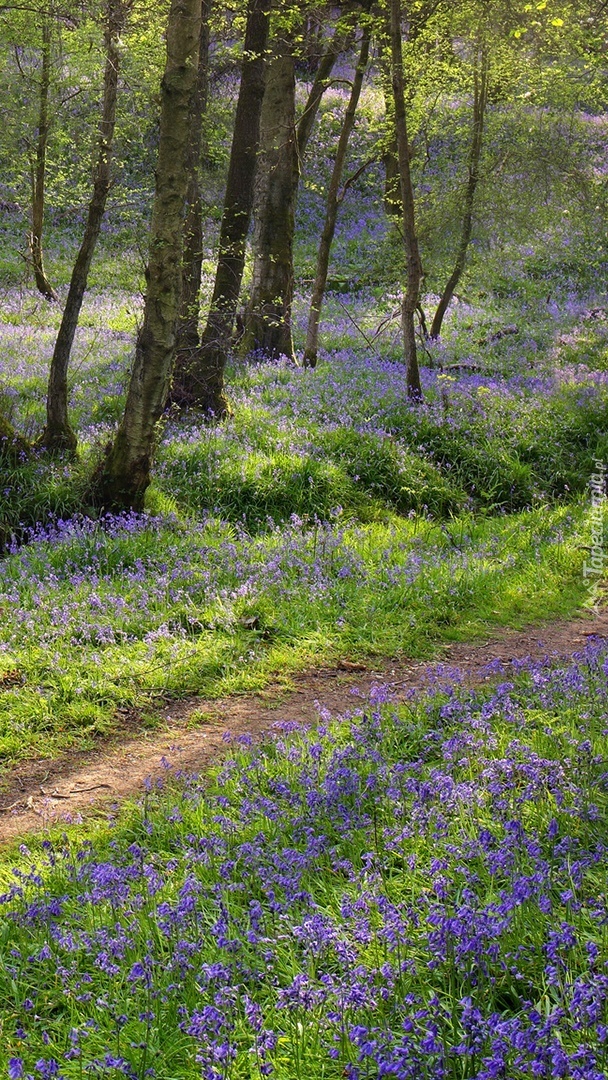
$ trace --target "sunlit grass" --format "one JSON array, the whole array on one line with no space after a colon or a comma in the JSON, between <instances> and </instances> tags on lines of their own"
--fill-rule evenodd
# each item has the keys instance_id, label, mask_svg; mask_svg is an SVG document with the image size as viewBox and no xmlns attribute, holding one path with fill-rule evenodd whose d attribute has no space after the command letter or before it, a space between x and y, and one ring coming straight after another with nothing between
<instances>
[{"instance_id":1,"label":"sunlit grass","mask_svg":"<svg viewBox=\"0 0 608 1080\"><path fill-rule=\"evenodd\" d=\"M346 656L358 659L400 654L430 656L441 641L482 633L489 624L515 625L572 612L584 597L585 585L581 570L587 534L588 507L583 503L567 508L545 509L495 520L465 516L446 524L418 518L368 524L291 522L254 537L218 520L199 525L189 520L129 517L99 524L75 521L41 533L3 561L0 600L3 616L0 673L18 672L0 692L0 748L7 759L63 748L110 729L118 706L198 693L211 696L260 687L272 676Z\"/></svg>"}]
</instances>

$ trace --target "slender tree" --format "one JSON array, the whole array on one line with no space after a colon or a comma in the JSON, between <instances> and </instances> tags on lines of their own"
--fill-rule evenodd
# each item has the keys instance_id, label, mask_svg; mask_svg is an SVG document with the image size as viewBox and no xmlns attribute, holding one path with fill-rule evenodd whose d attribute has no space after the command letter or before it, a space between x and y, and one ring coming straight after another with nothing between
<instances>
[{"instance_id":1,"label":"slender tree","mask_svg":"<svg viewBox=\"0 0 608 1080\"><path fill-rule=\"evenodd\" d=\"M46 10L42 15L41 73L39 86L37 135L35 152L30 161L31 187L31 208L32 216L29 243L30 255L37 289L48 300L57 302L58 296L47 276L44 265L42 237L44 220L45 184L47 151L50 128L49 107L52 61L52 14Z\"/></svg>"},{"instance_id":2,"label":"slender tree","mask_svg":"<svg viewBox=\"0 0 608 1080\"><path fill-rule=\"evenodd\" d=\"M304 354L304 365L314 368L317 362L319 327L321 309L325 293L331 247L335 231L340 198L339 190L350 137L355 124L356 112L368 63L372 26L369 20L364 23L358 59L351 88L351 92L338 142L327 198L325 219L318 252L316 272L311 301Z\"/></svg>"},{"instance_id":3,"label":"slender tree","mask_svg":"<svg viewBox=\"0 0 608 1080\"><path fill-rule=\"evenodd\" d=\"M167 57L162 83L159 143L143 323L138 337L124 414L115 439L95 480L93 498L106 509L141 508L149 481L158 423L167 399L176 346L176 326L180 308L185 201L188 178L187 162L190 133L191 100L196 87L201 13L201 0L171 0L167 29Z\"/></svg>"},{"instance_id":4,"label":"slender tree","mask_svg":"<svg viewBox=\"0 0 608 1080\"><path fill-rule=\"evenodd\" d=\"M294 281L293 254L296 203L305 154L323 94L330 84L330 77L337 58L345 48L359 19L362 5L358 2L346 5L341 11L333 35L321 56L304 109L297 123L295 117L295 66L301 52L293 47L294 27L278 27L274 45L275 56L269 73L262 115L260 160L254 217L255 225L253 240L253 279L240 348L243 354L259 350L268 355L285 355L294 359L291 320ZM311 66L310 54L306 59Z\"/></svg>"},{"instance_id":5,"label":"slender tree","mask_svg":"<svg viewBox=\"0 0 608 1080\"><path fill-rule=\"evenodd\" d=\"M391 56L382 46L379 54L380 79L384 100L387 127L382 154L382 162L384 166L384 195L383 200L385 213L393 225L402 216L403 210L401 191L398 151L394 118L394 103L392 85Z\"/></svg>"},{"instance_id":6,"label":"slender tree","mask_svg":"<svg viewBox=\"0 0 608 1080\"><path fill-rule=\"evenodd\" d=\"M385 108L388 125L387 135L382 160L385 168L384 203L385 212L390 219L401 218L403 213L398 149L394 115L394 98L392 84L392 69L391 50L385 48L385 43L381 40L379 51L380 80L385 103ZM443 20L445 8L443 0L426 0L426 2L408 7L407 18L407 40L409 45L423 40L429 23L437 13ZM426 64L428 65L428 47L423 46ZM441 36L435 36L436 46L441 47ZM413 88L413 80L409 79L410 86L403 89L411 92ZM413 154L411 144L409 150L411 161Z\"/></svg>"},{"instance_id":7,"label":"slender tree","mask_svg":"<svg viewBox=\"0 0 608 1080\"><path fill-rule=\"evenodd\" d=\"M254 182L259 141L260 121L266 74L266 55L270 18L270 0L249 0L240 83L220 233L218 260L210 309L199 348L193 352L186 370L182 369L174 383L172 397L177 403L196 405L209 417L222 418L229 411L224 392L224 375L241 286L245 260L246 242L254 199Z\"/></svg>"},{"instance_id":8,"label":"slender tree","mask_svg":"<svg viewBox=\"0 0 608 1080\"><path fill-rule=\"evenodd\" d=\"M106 56L103 89L103 98L97 157L94 172L93 190L82 240L72 273L68 294L51 362L47 399L47 421L40 443L48 450L75 450L77 442L76 436L70 425L68 413L68 371L70 357L91 265L101 226L111 182L111 156L115 124L120 56L119 39L124 30L132 0L107 0L104 32Z\"/></svg>"},{"instance_id":9,"label":"slender tree","mask_svg":"<svg viewBox=\"0 0 608 1080\"><path fill-rule=\"evenodd\" d=\"M199 344L200 293L203 255L203 205L201 191L201 160L203 148L203 126L207 105L209 85L209 61L211 0L201 0L201 23L197 85L192 101L190 120L190 137L188 151L188 182L184 231L184 245L181 306L177 331L177 349L174 376L175 380L180 380L180 372L187 369L190 357Z\"/></svg>"},{"instance_id":10,"label":"slender tree","mask_svg":"<svg viewBox=\"0 0 608 1080\"><path fill-rule=\"evenodd\" d=\"M422 394L417 356L415 329L415 313L419 303L422 269L415 224L414 197L410 169L410 151L407 128L405 104L401 23L401 0L390 0L390 28L392 87L394 104L394 118L398 155L402 209L402 224L406 263L406 286L401 305L401 315L406 373L407 396L415 400L421 400Z\"/></svg>"},{"instance_id":11,"label":"slender tree","mask_svg":"<svg viewBox=\"0 0 608 1080\"><path fill-rule=\"evenodd\" d=\"M313 81L303 110L297 122L296 136L300 168L298 178L301 172L304 157L313 129L323 95L328 87L333 69L338 58L346 47L351 34L350 23L353 15L348 11L347 18L341 17L336 27L333 35L321 57L315 72Z\"/></svg>"},{"instance_id":12,"label":"slender tree","mask_svg":"<svg viewBox=\"0 0 608 1080\"><path fill-rule=\"evenodd\" d=\"M488 96L488 58L486 45L483 40L478 49L474 73L473 119L472 133L467 166L468 175L465 192L461 232L453 269L447 281L433 317L430 333L432 340L440 337L443 319L465 268L468 250L472 233L474 205L479 178L485 119Z\"/></svg>"}]
</instances>

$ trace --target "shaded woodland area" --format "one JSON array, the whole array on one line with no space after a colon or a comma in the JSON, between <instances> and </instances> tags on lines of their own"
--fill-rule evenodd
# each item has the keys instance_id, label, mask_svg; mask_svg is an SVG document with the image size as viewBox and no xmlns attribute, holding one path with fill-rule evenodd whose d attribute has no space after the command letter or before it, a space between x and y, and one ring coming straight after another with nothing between
<instances>
[{"instance_id":1,"label":"shaded woodland area","mask_svg":"<svg viewBox=\"0 0 608 1080\"><path fill-rule=\"evenodd\" d=\"M20 251L42 296L53 304L60 300L43 262L45 213L71 226L78 205L83 227L50 365L45 424L36 445L51 453L78 447L68 405L70 355L104 216L106 233L135 226L134 203L143 198L150 215L144 309L125 408L114 443L95 472L89 499L108 509L143 507L159 420L170 401L219 421L229 412L224 373L230 356L297 359L291 319L296 275L294 248L305 225L296 213L299 188L325 188L324 211L317 216L319 247L310 265L312 288L304 345L299 351L305 367L315 368L337 216L353 188L383 198L387 255L402 282L401 315L405 388L409 398L422 400L419 353L433 361L425 343L440 341L443 321L466 268L472 244L492 245L490 217L514 217L505 227L542 231L541 219L573 214L589 237L589 266L602 259L606 188L596 155L605 133L592 119L603 83L604 11L590 7L490 3L388 5L352 4L307 10L266 2L218 12L210 3L174 4L165 12L128 0L115 0L96 7L5 5L2 10L5 95L13 103L5 133L5 220L29 217L28 251ZM204 250L220 217L213 292L201 308L201 278ZM334 141L319 143L319 113L329 93L344 103L332 119ZM368 91L364 153L357 127L362 87ZM210 99L210 89L224 96L223 129ZM4 416L4 446L22 453ZM222 212L208 203L221 192L220 174L226 167ZM570 237L552 221L555 245L570 243ZM362 224L360 262L365 265L366 226ZM474 237L474 224L485 219L485 238ZM92 157L77 150L94 145Z\"/></svg>"}]
</instances>

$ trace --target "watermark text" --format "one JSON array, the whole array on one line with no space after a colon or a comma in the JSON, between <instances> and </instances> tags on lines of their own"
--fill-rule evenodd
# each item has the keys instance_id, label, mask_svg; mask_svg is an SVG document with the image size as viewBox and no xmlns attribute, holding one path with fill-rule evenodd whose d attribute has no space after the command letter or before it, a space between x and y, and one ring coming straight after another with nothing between
<instances>
[{"instance_id":1,"label":"watermark text","mask_svg":"<svg viewBox=\"0 0 608 1080\"><path fill-rule=\"evenodd\" d=\"M588 595L583 604L583 608L599 613L599 607L602 596L602 583L608 558L608 552L604 538L604 522L607 503L606 492L606 483L608 468L604 462L595 459L594 466L594 471L590 479L591 505L591 544L588 558L583 565L583 573L588 589Z\"/></svg>"}]
</instances>

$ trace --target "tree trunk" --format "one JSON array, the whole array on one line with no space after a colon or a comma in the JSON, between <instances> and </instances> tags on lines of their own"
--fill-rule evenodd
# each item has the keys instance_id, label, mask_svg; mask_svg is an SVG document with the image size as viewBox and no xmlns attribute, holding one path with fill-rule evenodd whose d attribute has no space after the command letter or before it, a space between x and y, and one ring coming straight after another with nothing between
<instances>
[{"instance_id":1,"label":"tree trunk","mask_svg":"<svg viewBox=\"0 0 608 1080\"><path fill-rule=\"evenodd\" d=\"M190 139L188 151L188 184L186 200L186 214L184 226L184 249L182 275L182 298L177 330L177 348L173 380L180 382L180 372L187 369L190 358L199 345L200 292L203 254L203 209L200 185L203 119L206 113L208 97L208 67L209 61L211 0L201 0L201 23L197 85L193 99L190 121Z\"/></svg>"},{"instance_id":2,"label":"tree trunk","mask_svg":"<svg viewBox=\"0 0 608 1080\"><path fill-rule=\"evenodd\" d=\"M473 127L468 162L468 176L464 202L464 209L460 239L452 272L446 284L433 318L430 333L431 340L440 337L443 319L465 268L467 253L471 237L475 196L479 178L479 169L483 140L484 126L487 102L488 78L488 64L486 51L482 45L479 67L474 72Z\"/></svg>"},{"instance_id":3,"label":"tree trunk","mask_svg":"<svg viewBox=\"0 0 608 1080\"><path fill-rule=\"evenodd\" d=\"M302 164L318 112L323 95L328 86L331 73L338 57L345 47L351 31L341 18L333 37L320 59L308 97L301 115L296 125L297 167L291 170L290 175L292 189L286 195L287 202L292 202L294 207L294 216ZM291 220L292 237L289 268L283 269L283 280L289 283L289 306L293 290L293 232L295 225L295 215ZM289 335L287 345L292 351L293 345ZM311 55L308 65L310 69L315 60Z\"/></svg>"},{"instance_id":4,"label":"tree trunk","mask_svg":"<svg viewBox=\"0 0 608 1080\"><path fill-rule=\"evenodd\" d=\"M297 123L297 137L298 157L301 166L323 95L328 85L333 68L340 54L346 46L350 33L350 29L344 26L341 20L337 26L333 37L322 56L317 68L311 88L303 111Z\"/></svg>"},{"instance_id":5,"label":"tree trunk","mask_svg":"<svg viewBox=\"0 0 608 1080\"><path fill-rule=\"evenodd\" d=\"M295 200L299 173L298 150L295 125L295 70L292 44L284 35L277 40L275 54L269 70L262 112L260 144L260 160L253 244L254 260L251 294L246 314L241 350L244 355L259 351L269 357L286 356L295 361L291 327L291 309L293 293L293 241L295 218Z\"/></svg>"},{"instance_id":6,"label":"tree trunk","mask_svg":"<svg viewBox=\"0 0 608 1080\"><path fill-rule=\"evenodd\" d=\"M339 139L328 191L326 213L318 254L316 273L312 294L304 356L304 366L315 368L317 361L320 314L326 286L331 246L335 231L339 201L339 189L349 141L354 126L357 107L368 62L371 33L371 23L366 21L363 31L358 61Z\"/></svg>"},{"instance_id":7,"label":"tree trunk","mask_svg":"<svg viewBox=\"0 0 608 1080\"><path fill-rule=\"evenodd\" d=\"M159 144L143 324L138 337L124 414L115 439L95 483L94 500L106 509L141 508L149 481L158 423L166 402L176 346L176 325L180 308L184 210L188 176L187 164L191 99L196 87L201 13L201 0L171 0L167 29L167 58L162 82Z\"/></svg>"},{"instance_id":8,"label":"tree trunk","mask_svg":"<svg viewBox=\"0 0 608 1080\"><path fill-rule=\"evenodd\" d=\"M254 182L259 142L260 118L265 85L266 55L270 17L270 0L249 0L240 86L233 132L233 136L220 234L218 261L210 310L200 346L194 353L187 368L174 383L172 399L181 404L199 406L209 417L220 418L226 415L228 407L224 392L224 374L241 285L245 258L246 242L254 199Z\"/></svg>"},{"instance_id":9,"label":"tree trunk","mask_svg":"<svg viewBox=\"0 0 608 1080\"><path fill-rule=\"evenodd\" d=\"M49 104L51 69L51 19L49 14L44 14L42 26L42 64L39 97L38 129L35 158L31 163L32 209L32 227L29 239L30 252L37 290L48 300L57 302L58 296L47 278L44 266L42 241L44 213L46 155L50 128L49 113Z\"/></svg>"},{"instance_id":10,"label":"tree trunk","mask_svg":"<svg viewBox=\"0 0 608 1080\"><path fill-rule=\"evenodd\" d=\"M69 289L51 363L47 400L47 424L39 444L50 450L75 450L77 443L76 436L69 423L68 410L68 370L70 357L91 265L101 226L111 182L111 152L115 125L118 79L120 61L119 36L123 31L129 9L129 0L107 0L105 35L106 58L103 89L102 117L100 122L98 154L94 174L93 191L82 241L71 277Z\"/></svg>"},{"instance_id":11,"label":"tree trunk","mask_svg":"<svg viewBox=\"0 0 608 1080\"><path fill-rule=\"evenodd\" d=\"M402 325L406 371L406 386L408 396L415 400L423 399L417 357L414 317L419 301L422 272L415 223L414 200L410 169L410 152L406 121L401 28L401 0L390 0L390 22L392 85L394 103L395 125L399 165L402 206L402 224L407 266L406 288L402 302Z\"/></svg>"},{"instance_id":12,"label":"tree trunk","mask_svg":"<svg viewBox=\"0 0 608 1080\"><path fill-rule=\"evenodd\" d=\"M385 47L381 41L378 58L380 79L384 100L387 132L384 154L381 156L385 172L383 200L385 213L393 225L396 218L400 219L403 213L401 193L400 175L394 113L394 102L392 84L391 58Z\"/></svg>"},{"instance_id":13,"label":"tree trunk","mask_svg":"<svg viewBox=\"0 0 608 1080\"><path fill-rule=\"evenodd\" d=\"M383 157L383 161L385 169L384 202L384 209L388 219L400 218L402 214L402 203L400 191L400 174L396 140L393 139Z\"/></svg>"},{"instance_id":14,"label":"tree trunk","mask_svg":"<svg viewBox=\"0 0 608 1080\"><path fill-rule=\"evenodd\" d=\"M301 44L298 59L298 73L307 74L314 74L320 64L320 51L322 47L323 18L319 11L314 11L304 16L301 31Z\"/></svg>"}]
</instances>

